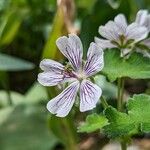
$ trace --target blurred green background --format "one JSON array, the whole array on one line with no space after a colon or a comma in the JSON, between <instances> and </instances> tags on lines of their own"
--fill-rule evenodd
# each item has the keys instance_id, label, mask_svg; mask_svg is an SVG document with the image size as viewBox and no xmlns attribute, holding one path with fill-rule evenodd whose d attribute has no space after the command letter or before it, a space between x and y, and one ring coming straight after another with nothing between
<instances>
[{"instance_id":1,"label":"blurred green background","mask_svg":"<svg viewBox=\"0 0 150 150\"><path fill-rule=\"evenodd\" d=\"M61 61L65 61L63 57L56 48L55 41L60 36L73 32L77 33L80 37L83 43L84 48L84 52L86 52L90 42L94 41L94 36L98 36L98 27L114 17L119 13L124 13L129 21L133 21L136 14L139 9L150 9L150 0L69 0L0 0L0 150L40 150L67 149L68 144L68 150L72 150L71 146L76 143L79 145L88 137L85 135L80 135L76 133L77 124L85 118L85 114L74 113L65 119L58 119L50 115L46 109L46 104L51 97L55 96L55 90L57 89L51 88L47 89L37 83L37 75L39 71L39 64L42 58L49 58ZM127 78L126 90L130 93L139 93L143 92L147 89L148 85L146 80L131 81ZM109 97L115 97L116 88L114 84L108 83L104 77L100 77L99 81L104 91L104 94ZM92 149L96 149L108 141L105 137L104 141L97 135L87 135L94 137L101 139L101 143L97 142ZM76 119L72 120L72 115Z\"/></svg>"}]
</instances>

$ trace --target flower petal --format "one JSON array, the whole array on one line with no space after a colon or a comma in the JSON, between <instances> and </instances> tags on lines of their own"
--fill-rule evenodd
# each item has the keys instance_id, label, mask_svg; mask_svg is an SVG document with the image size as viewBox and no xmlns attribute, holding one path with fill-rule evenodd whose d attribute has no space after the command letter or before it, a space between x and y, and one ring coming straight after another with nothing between
<instances>
[{"instance_id":1,"label":"flower petal","mask_svg":"<svg viewBox=\"0 0 150 150\"><path fill-rule=\"evenodd\" d=\"M90 110L96 107L96 105L102 93L102 90L97 85L92 83L91 81L87 80L83 80L80 87L80 111L82 112Z\"/></svg>"},{"instance_id":2,"label":"flower petal","mask_svg":"<svg viewBox=\"0 0 150 150\"><path fill-rule=\"evenodd\" d=\"M72 66L75 70L79 69L81 66L83 53L83 49L82 44L78 36L74 34L69 34L69 38L68 38L65 36L61 37L57 39L56 44L64 56L67 57L70 62Z\"/></svg>"},{"instance_id":3,"label":"flower petal","mask_svg":"<svg viewBox=\"0 0 150 150\"><path fill-rule=\"evenodd\" d=\"M146 57L150 58L150 52L146 51L147 50L142 50L138 48L137 47L136 52L139 53L143 54L144 57Z\"/></svg>"},{"instance_id":4,"label":"flower petal","mask_svg":"<svg viewBox=\"0 0 150 150\"><path fill-rule=\"evenodd\" d=\"M139 10L141 11L137 11L139 12L137 13L135 22L139 24L140 25L144 25L146 22L148 14L148 11L146 10Z\"/></svg>"},{"instance_id":5,"label":"flower petal","mask_svg":"<svg viewBox=\"0 0 150 150\"><path fill-rule=\"evenodd\" d=\"M136 23L134 23L130 24L127 28L126 36L128 39L132 39L136 41L137 42L146 38L148 34L148 31L146 27L142 26L140 26Z\"/></svg>"},{"instance_id":6,"label":"flower petal","mask_svg":"<svg viewBox=\"0 0 150 150\"><path fill-rule=\"evenodd\" d=\"M75 82L74 82L71 84L63 91L57 96L51 100L47 103L47 108L52 114L56 114L56 116L61 117L65 117L70 111L74 103L77 93L77 92L79 88L79 82L77 81Z\"/></svg>"},{"instance_id":7,"label":"flower petal","mask_svg":"<svg viewBox=\"0 0 150 150\"><path fill-rule=\"evenodd\" d=\"M62 74L57 73L53 72L42 72L44 73L39 73L38 75L38 79L37 79L39 83L43 85L44 86L54 86L58 84L62 81L63 81L64 77L64 75Z\"/></svg>"},{"instance_id":8,"label":"flower petal","mask_svg":"<svg viewBox=\"0 0 150 150\"><path fill-rule=\"evenodd\" d=\"M89 49L88 50L87 56L87 60L85 64L83 69L86 75L89 76L93 75L100 71L100 69L101 71L104 65L103 55L103 51L96 43L92 42L90 45Z\"/></svg>"},{"instance_id":9,"label":"flower petal","mask_svg":"<svg viewBox=\"0 0 150 150\"><path fill-rule=\"evenodd\" d=\"M43 59L40 63L40 67L42 70L48 72L46 71L58 72L59 73L63 71L64 70L64 66L61 64L53 60L49 59Z\"/></svg>"},{"instance_id":10,"label":"flower petal","mask_svg":"<svg viewBox=\"0 0 150 150\"><path fill-rule=\"evenodd\" d=\"M95 37L95 43L99 45L98 46L102 48L102 49L111 48L113 48L117 47L108 40L106 40L99 38Z\"/></svg>"},{"instance_id":11,"label":"flower petal","mask_svg":"<svg viewBox=\"0 0 150 150\"><path fill-rule=\"evenodd\" d=\"M105 26L100 26L99 29L99 34L103 37L109 40L114 41L118 40L119 38L118 27L116 25L113 21L109 21Z\"/></svg>"},{"instance_id":12,"label":"flower petal","mask_svg":"<svg viewBox=\"0 0 150 150\"><path fill-rule=\"evenodd\" d=\"M125 34L127 26L127 22L125 16L122 14L120 14L116 16L114 20L119 29L118 32L122 33L120 34Z\"/></svg>"},{"instance_id":13,"label":"flower petal","mask_svg":"<svg viewBox=\"0 0 150 150\"><path fill-rule=\"evenodd\" d=\"M150 38L146 39L139 43L142 44L148 47L149 49L150 47Z\"/></svg>"}]
</instances>

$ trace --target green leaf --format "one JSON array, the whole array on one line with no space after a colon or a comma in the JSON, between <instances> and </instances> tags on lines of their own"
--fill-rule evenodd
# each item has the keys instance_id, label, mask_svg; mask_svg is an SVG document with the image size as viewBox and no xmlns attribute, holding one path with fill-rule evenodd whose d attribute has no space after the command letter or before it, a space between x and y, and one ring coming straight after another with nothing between
<instances>
[{"instance_id":1,"label":"green leaf","mask_svg":"<svg viewBox=\"0 0 150 150\"><path fill-rule=\"evenodd\" d=\"M118 78L125 77L129 77L133 79L145 79L150 78L150 63L149 58L143 57L142 54L136 53L132 54L129 59L126 59L126 60L120 57L120 51L116 49L105 50L105 55L104 57L105 63L104 67L102 71L108 78L110 81L114 81Z\"/></svg>"},{"instance_id":2,"label":"green leaf","mask_svg":"<svg viewBox=\"0 0 150 150\"><path fill-rule=\"evenodd\" d=\"M150 133L150 97L149 95L141 94L139 95L134 95L133 98L130 98L128 104L127 103L128 113L132 120L133 119L134 119L134 123L139 125L140 127L141 125L141 132L147 132L148 129L149 129L148 133L149 131Z\"/></svg>"},{"instance_id":3,"label":"green leaf","mask_svg":"<svg viewBox=\"0 0 150 150\"><path fill-rule=\"evenodd\" d=\"M29 70L34 68L34 64L31 63L27 61L14 57L4 54L0 53L0 71L18 71L25 70Z\"/></svg>"},{"instance_id":4,"label":"green leaf","mask_svg":"<svg viewBox=\"0 0 150 150\"><path fill-rule=\"evenodd\" d=\"M29 89L25 95L25 99L24 103L27 104L33 104L41 102L45 102L46 101L47 102L49 98L48 97L47 92L45 87L36 82L35 82L31 88Z\"/></svg>"},{"instance_id":5,"label":"green leaf","mask_svg":"<svg viewBox=\"0 0 150 150\"><path fill-rule=\"evenodd\" d=\"M16 108L7 119L0 127L0 149L3 150L36 150L52 150L53 148L58 142L57 138L48 130L46 123L47 115L45 112L45 106L44 108L40 106L39 107L35 107L17 106Z\"/></svg>"},{"instance_id":6,"label":"green leaf","mask_svg":"<svg viewBox=\"0 0 150 150\"><path fill-rule=\"evenodd\" d=\"M150 97L149 95L141 94L139 95L134 95L133 98L130 98L127 104L127 113L118 112L115 108L111 107L105 110L105 114L110 123L108 126L104 127L105 132L108 136L112 138L130 136L136 134L138 134L150 132Z\"/></svg>"},{"instance_id":7,"label":"green leaf","mask_svg":"<svg viewBox=\"0 0 150 150\"><path fill-rule=\"evenodd\" d=\"M48 101L48 97L46 92L46 88L42 86L36 82L25 94L26 95L23 95L17 92L11 91L10 90L10 95L12 102L14 106L22 104L30 105L34 105L39 103L42 102L46 102ZM2 90L0 92L0 107L5 107L9 105L8 100L8 96L6 91Z\"/></svg>"},{"instance_id":8,"label":"green leaf","mask_svg":"<svg viewBox=\"0 0 150 150\"><path fill-rule=\"evenodd\" d=\"M129 135L130 133L134 133L134 130L132 130L136 127L135 126L129 116L125 113L118 112L115 108L111 107L110 107L105 110L105 114L107 118L110 121L108 121L110 124L108 126L104 127L104 130L107 135L112 138L113 138Z\"/></svg>"},{"instance_id":9,"label":"green leaf","mask_svg":"<svg viewBox=\"0 0 150 150\"><path fill-rule=\"evenodd\" d=\"M12 41L16 35L23 20L26 15L27 11L16 9L17 10L11 9L13 10L6 11L6 13L3 17L3 20L1 24L0 25L0 45L9 44L11 41L12 43Z\"/></svg>"},{"instance_id":10,"label":"green leaf","mask_svg":"<svg viewBox=\"0 0 150 150\"><path fill-rule=\"evenodd\" d=\"M43 58L56 58L58 59L60 55L60 54L57 48L56 43L57 38L58 38L64 34L66 29L65 28L64 16L61 6L57 11L54 18L52 29L50 33L47 41L44 48L43 53Z\"/></svg>"},{"instance_id":11,"label":"green leaf","mask_svg":"<svg viewBox=\"0 0 150 150\"><path fill-rule=\"evenodd\" d=\"M14 107L7 107L0 109L0 125L4 123L6 120L7 122L7 120L13 111L14 109Z\"/></svg>"},{"instance_id":12,"label":"green leaf","mask_svg":"<svg viewBox=\"0 0 150 150\"><path fill-rule=\"evenodd\" d=\"M103 92L103 96L105 96L107 100L108 99L117 98L117 86L114 84L107 81L105 76L101 75L96 75L94 78L95 83L100 87L101 87L101 88Z\"/></svg>"},{"instance_id":13,"label":"green leaf","mask_svg":"<svg viewBox=\"0 0 150 150\"><path fill-rule=\"evenodd\" d=\"M78 128L78 132L85 132L89 133L97 130L102 128L107 125L108 125L108 120L104 117L106 116L95 114L94 114L87 116L86 121L86 122Z\"/></svg>"}]
</instances>

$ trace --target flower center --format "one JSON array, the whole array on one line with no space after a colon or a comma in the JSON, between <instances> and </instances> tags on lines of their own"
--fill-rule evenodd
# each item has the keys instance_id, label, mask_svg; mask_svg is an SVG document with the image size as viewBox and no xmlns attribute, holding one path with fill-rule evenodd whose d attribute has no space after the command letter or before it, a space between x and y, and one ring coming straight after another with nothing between
<instances>
[{"instance_id":1,"label":"flower center","mask_svg":"<svg viewBox=\"0 0 150 150\"><path fill-rule=\"evenodd\" d=\"M75 76L76 75L78 80L82 80L87 78L87 77L83 70L78 70L80 71L75 72Z\"/></svg>"}]
</instances>

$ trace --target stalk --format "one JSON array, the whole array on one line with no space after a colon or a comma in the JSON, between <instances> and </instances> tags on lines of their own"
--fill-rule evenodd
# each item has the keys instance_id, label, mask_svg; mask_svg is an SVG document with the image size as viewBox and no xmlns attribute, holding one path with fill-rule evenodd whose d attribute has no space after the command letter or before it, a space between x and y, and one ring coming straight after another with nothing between
<instances>
[{"instance_id":1,"label":"stalk","mask_svg":"<svg viewBox=\"0 0 150 150\"><path fill-rule=\"evenodd\" d=\"M123 150L127 150L127 146L126 142L121 142L121 149Z\"/></svg>"},{"instance_id":2,"label":"stalk","mask_svg":"<svg viewBox=\"0 0 150 150\"><path fill-rule=\"evenodd\" d=\"M123 110L123 100L124 86L124 79L122 78L118 78L118 96L117 107L118 111L122 112ZM121 145L121 150L127 150L127 144L125 140L124 140L120 143Z\"/></svg>"},{"instance_id":3,"label":"stalk","mask_svg":"<svg viewBox=\"0 0 150 150\"><path fill-rule=\"evenodd\" d=\"M123 111L123 99L124 85L124 79L122 78L118 78L118 96L117 107L118 111Z\"/></svg>"}]
</instances>

